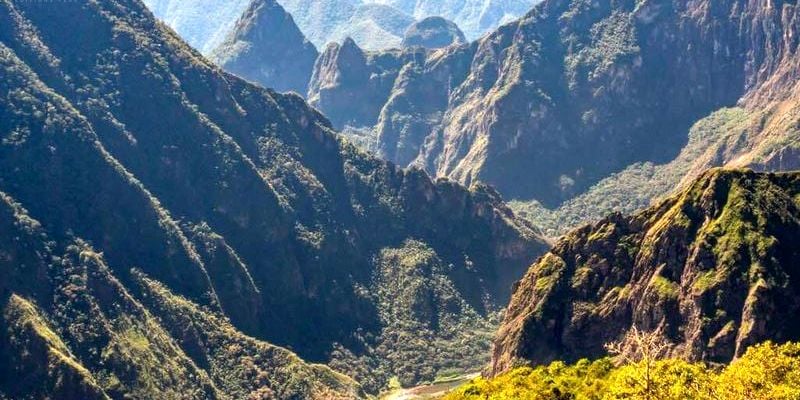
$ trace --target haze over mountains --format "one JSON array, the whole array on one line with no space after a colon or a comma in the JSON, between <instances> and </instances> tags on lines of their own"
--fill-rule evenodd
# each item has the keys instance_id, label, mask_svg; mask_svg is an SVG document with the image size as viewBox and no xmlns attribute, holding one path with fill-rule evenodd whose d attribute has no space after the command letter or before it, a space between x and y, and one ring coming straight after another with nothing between
<instances>
[{"instance_id":1,"label":"haze over mountains","mask_svg":"<svg viewBox=\"0 0 800 400\"><path fill-rule=\"evenodd\" d=\"M418 19L422 19L432 16L437 16L445 18L454 22L463 30L469 40L474 40L506 23L512 22L525 14L536 4L542 0L372 0L376 3L390 5Z\"/></svg>"},{"instance_id":2,"label":"haze over mountains","mask_svg":"<svg viewBox=\"0 0 800 400\"><path fill-rule=\"evenodd\" d=\"M292 15L303 34L320 50L331 42L341 42L350 36L362 47L369 50L377 50L400 47L405 32L415 21L434 16L440 16L451 20L464 30L468 39L473 40L505 23L510 22L526 13L533 4L541 0L463 0L455 1L333 0L281 0L280 4ZM249 5L250 1L166 0L144 0L153 12L179 33L189 44L207 54L213 51L225 38L233 28L236 21Z\"/></svg>"},{"instance_id":3,"label":"haze over mountains","mask_svg":"<svg viewBox=\"0 0 800 400\"><path fill-rule=\"evenodd\" d=\"M252 0L235 0L229 1L207 0L144 0L152 12L180 34L185 41L206 55L223 42L233 28L236 22L249 5Z\"/></svg>"}]
</instances>

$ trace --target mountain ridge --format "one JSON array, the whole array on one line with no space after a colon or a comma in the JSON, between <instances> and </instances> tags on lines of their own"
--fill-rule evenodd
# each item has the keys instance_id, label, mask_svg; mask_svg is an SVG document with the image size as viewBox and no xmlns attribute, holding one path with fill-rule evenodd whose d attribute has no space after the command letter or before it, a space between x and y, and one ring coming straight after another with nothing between
<instances>
[{"instance_id":1,"label":"mountain ridge","mask_svg":"<svg viewBox=\"0 0 800 400\"><path fill-rule=\"evenodd\" d=\"M9 280L2 290L4 306L14 292L38 306L47 320L60 311L62 296L51 302L52 294L23 294L33 285L69 290L51 266L70 255L77 279L90 273L82 265L90 260L102 282L112 281L130 309L112 311L106 293L94 286L78 291L87 305L47 328L57 334L105 392L161 397L169 394L169 368L175 367L177 382L207 392L194 397L235 397L264 389L265 396L304 398L331 390L347 398L360 397L361 388L348 378L291 357L280 346L311 362L326 363L348 374L369 372L363 365L379 365L386 372L365 383L364 390L375 393L396 373L389 354L371 352L385 342L395 321L382 317L382 304L363 293L380 272L375 257L412 239L425 245L448 270L435 276L450 281L460 304L473 310L480 320L463 321L478 326L498 310L508 297L510 283L546 245L534 227L516 218L493 190L477 185L470 190L451 182L430 180L422 171L401 169L363 153L339 139L327 120L295 94L281 94L243 81L205 60L136 0L90 1L55 5L5 0L0 3L0 66L6 74L0 84L8 96L0 98L0 189L39 223L46 238L32 240L37 247L54 245L53 257L40 261L44 268L34 281ZM153 352L138 353L149 318L134 318L133 311L159 318L159 345L148 346ZM407 380L426 379L456 359L446 358L427 365L414 365ZM255 359L225 385L222 374L236 354ZM435 325L426 333L455 347L454 355L479 344L452 342ZM90 331L99 342L85 342L71 330L72 321L82 321L76 332ZM102 354L116 349L121 355L113 369L102 363ZM295 386L288 383L280 368L299 368ZM169 353L184 367L150 362ZM29 364L33 375L45 371L46 363ZM252 379L264 374L276 376L275 380ZM2 243L13 250L13 236ZM10 396L7 380L0 387ZM412 318L434 318L425 312ZM25 350L14 346L15 357ZM75 38L83 40L77 52Z\"/></svg>"},{"instance_id":2,"label":"mountain ridge","mask_svg":"<svg viewBox=\"0 0 800 400\"><path fill-rule=\"evenodd\" d=\"M634 327L645 332L653 332L669 342L668 351L663 355L695 361L726 363L743 354L748 347L766 340L786 341L800 338L800 327L790 319L799 306L800 280L792 262L797 258L797 242L800 219L799 173L760 174L747 170L714 169L705 173L684 190L659 204L630 216L614 215L570 233L534 264L524 278L515 285L515 291L496 339L490 373L494 375L504 372L519 362L541 364L557 359L597 358L605 355L607 342L634 340L626 334Z\"/></svg>"},{"instance_id":3,"label":"mountain ridge","mask_svg":"<svg viewBox=\"0 0 800 400\"><path fill-rule=\"evenodd\" d=\"M380 118L361 121L371 146L382 156L401 165L414 165L465 184L480 181L494 186L534 221L540 222L555 234L613 211L631 212L669 193L683 181L682 170L695 176L707 168L717 166L791 169L797 162L794 95L797 6L786 2L773 7L761 0L678 3L663 1L586 2L549 0L539 4L523 18L502 27L475 42L444 52L430 52L423 61L406 62L388 95L382 94ZM706 153L689 143L693 126L711 125L733 107L749 114L744 121L718 124L732 129L710 131ZM627 207L626 184L617 175L636 180L638 186L646 186L648 177L660 180L663 191L640 191ZM331 87L331 97L352 88L325 81L332 72L316 75L310 87ZM346 111L318 106L340 128L340 121L358 120ZM615 200L606 203L603 194L610 194Z\"/></svg>"}]
</instances>

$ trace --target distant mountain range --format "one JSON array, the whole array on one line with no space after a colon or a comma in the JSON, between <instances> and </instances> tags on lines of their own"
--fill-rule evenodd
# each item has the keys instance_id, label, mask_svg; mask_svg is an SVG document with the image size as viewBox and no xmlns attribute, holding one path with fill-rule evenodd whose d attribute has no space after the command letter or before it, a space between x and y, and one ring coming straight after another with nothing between
<instances>
[{"instance_id":1,"label":"distant mountain range","mask_svg":"<svg viewBox=\"0 0 800 400\"><path fill-rule=\"evenodd\" d=\"M451 20L463 29L468 39L473 40L505 23L510 22L526 13L538 0L468 0L441 2L437 1L349 0L281 0L280 4L290 13L303 33L320 50L331 42L341 43L346 37L351 37L363 48L370 50L380 50L400 46L405 32L414 22L432 16L440 16ZM234 27L236 21L247 8L251 0L219 1L197 0L144 0L149 8L191 44L205 54L209 54L220 45Z\"/></svg>"},{"instance_id":2,"label":"distant mountain range","mask_svg":"<svg viewBox=\"0 0 800 400\"><path fill-rule=\"evenodd\" d=\"M206 55L222 43L234 27L236 22L246 9L252 0L232 0L228 1L210 0L143 0L149 9L159 18L181 35L185 41Z\"/></svg>"},{"instance_id":3,"label":"distant mountain range","mask_svg":"<svg viewBox=\"0 0 800 400\"><path fill-rule=\"evenodd\" d=\"M432 16L439 16L453 21L463 30L469 40L475 40L487 33L496 29L501 25L512 22L526 14L536 4L543 0L370 0L378 3L392 6L418 19L422 19Z\"/></svg>"}]
</instances>

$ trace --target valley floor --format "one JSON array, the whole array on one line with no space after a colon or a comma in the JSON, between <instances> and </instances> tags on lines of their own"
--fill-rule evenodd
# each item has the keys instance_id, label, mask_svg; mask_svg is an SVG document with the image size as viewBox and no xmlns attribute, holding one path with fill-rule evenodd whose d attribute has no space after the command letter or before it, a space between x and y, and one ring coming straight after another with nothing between
<instances>
[{"instance_id":1,"label":"valley floor","mask_svg":"<svg viewBox=\"0 0 800 400\"><path fill-rule=\"evenodd\" d=\"M421 385L416 387L394 390L388 393L383 394L380 398L382 400L421 400L438 398L452 390L480 376L480 373L471 373L451 378L446 380L442 380L431 384Z\"/></svg>"}]
</instances>

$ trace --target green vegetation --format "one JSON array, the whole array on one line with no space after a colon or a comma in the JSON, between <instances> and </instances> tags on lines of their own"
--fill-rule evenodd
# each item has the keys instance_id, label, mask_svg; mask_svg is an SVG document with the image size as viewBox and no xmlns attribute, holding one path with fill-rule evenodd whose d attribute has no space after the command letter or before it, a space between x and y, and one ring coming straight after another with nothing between
<instances>
[{"instance_id":1,"label":"green vegetation","mask_svg":"<svg viewBox=\"0 0 800 400\"><path fill-rule=\"evenodd\" d=\"M445 396L444 400L614 400L632 399L655 400L788 400L800 398L800 344L790 343L782 345L767 342L749 349L744 356L721 370L703 364L689 363L675 359L664 359L653 362L649 374L645 376L645 361L620 365L611 359L606 358L595 361L582 360L574 364L555 362L546 366L518 368L492 379L479 378Z\"/></svg>"},{"instance_id":2,"label":"green vegetation","mask_svg":"<svg viewBox=\"0 0 800 400\"><path fill-rule=\"evenodd\" d=\"M333 366L347 365L356 366L356 379L374 392L387 387L407 388L422 383L433 383L462 375L479 369L488 363L492 339L499 318L495 311L483 317L459 291L453 279L453 266L445 264L431 248L419 241L409 240L404 243L403 247L384 249L377 260L378 268L369 289L365 290L378 306L383 328L380 334L373 338L364 338L366 344L373 352L355 359L341 349L334 355Z\"/></svg>"},{"instance_id":3,"label":"green vegetation","mask_svg":"<svg viewBox=\"0 0 800 400\"><path fill-rule=\"evenodd\" d=\"M651 286L662 299L669 299L674 300L678 298L679 294L680 288L678 284L668 279L661 276L655 276L651 282Z\"/></svg>"},{"instance_id":4,"label":"green vegetation","mask_svg":"<svg viewBox=\"0 0 800 400\"><path fill-rule=\"evenodd\" d=\"M326 119L295 95L283 95L229 75L199 55L150 14L140 1L111 0L96 2L70 2L56 9L22 1L0 1L0 93L0 144L0 306L14 294L30 301L105 394L113 398L297 398L364 397L349 375L375 378L364 385L375 393L395 375L406 385L435 378L441 371L473 369L486 362L489 343L498 321L492 316L505 304L511 284L546 246L535 230L513 216L497 196L482 188L471 190L448 182L436 182L417 170L405 171L358 150L335 133ZM386 250L402 248L410 237L428 249L434 269L404 267L430 259L403 261ZM11 385L15 370L1 369L0 390L10 398L43 397ZM392 295L415 308L411 315L394 311ZM2 346L3 355L21 358L24 347ZM48 362L31 363L31 375L46 373ZM408 287L383 291L392 282L408 283ZM76 48L75 37L87 38ZM348 108L357 102L338 101ZM142 284L143 275L155 285ZM336 373L320 364L336 366Z\"/></svg>"},{"instance_id":5,"label":"green vegetation","mask_svg":"<svg viewBox=\"0 0 800 400\"><path fill-rule=\"evenodd\" d=\"M717 277L718 272L714 270L710 270L702 273L696 279L692 287L694 293L698 294L702 294L711 289L720 281Z\"/></svg>"},{"instance_id":6,"label":"green vegetation","mask_svg":"<svg viewBox=\"0 0 800 400\"><path fill-rule=\"evenodd\" d=\"M748 111L741 108L723 108L696 123L689 132L689 141L674 160L663 164L649 162L633 164L622 171L611 175L597 183L583 193L565 202L555 209L548 209L536 201L511 201L510 206L521 216L529 220L547 234L554 237L562 235L573 228L602 218L614 212L631 213L652 205L691 182L691 178L705 170L706 163L710 163L719 151L729 144L738 140L746 131L753 117Z\"/></svg>"},{"instance_id":7,"label":"green vegetation","mask_svg":"<svg viewBox=\"0 0 800 400\"><path fill-rule=\"evenodd\" d=\"M660 334L672 342L672 351L690 360L726 363L738 357L749 345L776 338L789 339L800 335L800 325L794 317L800 309L793 301L799 297L793 266L800 254L800 205L797 201L800 179L797 173L757 173L747 170L714 169L704 173L681 191L658 204L630 216L613 214L594 224L570 232L532 266L515 293L497 339L492 367L496 374L514 366L516 360L564 360L569 362L605 354L603 344L626 336L634 323L650 329L659 329Z\"/></svg>"}]
</instances>

